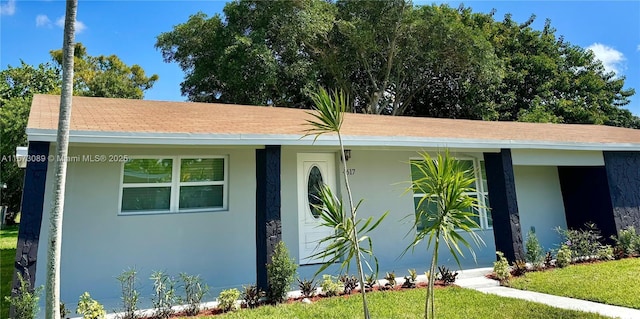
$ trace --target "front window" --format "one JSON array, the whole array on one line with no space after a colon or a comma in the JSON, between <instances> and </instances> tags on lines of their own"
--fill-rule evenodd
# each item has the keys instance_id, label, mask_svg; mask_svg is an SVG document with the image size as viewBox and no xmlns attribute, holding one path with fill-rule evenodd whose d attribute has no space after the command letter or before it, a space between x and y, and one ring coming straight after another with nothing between
<instances>
[{"instance_id":1,"label":"front window","mask_svg":"<svg viewBox=\"0 0 640 319\"><path fill-rule=\"evenodd\" d=\"M203 211L210 210L222 210L226 209L227 180L226 157L221 156L217 157L170 157L148 158L131 158L123 164L122 174L121 213L158 213Z\"/></svg>"},{"instance_id":2,"label":"front window","mask_svg":"<svg viewBox=\"0 0 640 319\"><path fill-rule=\"evenodd\" d=\"M471 197L477 198L479 207L474 213L478 215L471 218L483 229L492 228L492 220L490 212L488 211L489 203L484 161L474 158L459 158L458 160L462 163L463 167L473 171L476 182L470 186L476 191L464 193ZM426 212L423 216L424 220L418 221L417 227L417 231L423 230L426 222L426 216L432 213L436 213L437 206L434 201L424 200L420 208L418 205L424 194L414 189L413 194L414 210L417 217L420 211ZM411 168L412 182L420 178L420 172L416 169L415 165L411 164ZM419 160L413 160L410 162L415 162Z\"/></svg>"}]
</instances>

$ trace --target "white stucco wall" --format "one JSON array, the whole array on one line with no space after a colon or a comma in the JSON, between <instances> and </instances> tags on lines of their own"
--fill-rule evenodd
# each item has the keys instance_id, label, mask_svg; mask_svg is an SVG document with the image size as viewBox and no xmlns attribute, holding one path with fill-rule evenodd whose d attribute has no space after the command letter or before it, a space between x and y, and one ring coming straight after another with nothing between
<instances>
[{"instance_id":1,"label":"white stucco wall","mask_svg":"<svg viewBox=\"0 0 640 319\"><path fill-rule=\"evenodd\" d=\"M587 151L565 150L543 150L521 149L512 149L512 159L513 165L526 165L559 166L604 166L604 159L602 151Z\"/></svg>"},{"instance_id":2,"label":"white stucco wall","mask_svg":"<svg viewBox=\"0 0 640 319\"><path fill-rule=\"evenodd\" d=\"M348 162L349 169L355 169L355 173L350 178L354 201L364 200L359 210L359 217L380 216L386 211L390 211L387 218L372 234L374 251L379 261L380 270L383 276L385 271L396 271L397 276L406 275L409 268L415 268L421 273L427 269L431 254L426 254L426 243L420 244L414 252L410 251L401 257L402 252L412 240L412 225L414 210L412 192L404 193L411 179L409 159L418 156L417 151L407 150L371 150L351 148L351 158ZM297 195L295 170L297 153L311 151L305 148L283 147L282 164L282 220L283 238L297 261L298 254L296 250L298 234L297 223ZM495 259L495 247L492 229L477 231L487 244L479 248L474 246L477 257L477 264L466 249L462 249L466 256L461 261L464 269L490 265ZM457 264L446 248L442 246L439 263L457 268ZM311 277L318 266L302 266L299 271L301 277ZM343 199L347 200L342 177L338 173ZM312 151L337 152L337 148L316 148ZM481 157L483 153L471 153ZM341 167L337 160L337 169ZM355 274L355 267L350 272ZM332 271L338 271L336 266Z\"/></svg>"},{"instance_id":3,"label":"white stucco wall","mask_svg":"<svg viewBox=\"0 0 640 319\"><path fill-rule=\"evenodd\" d=\"M514 172L516 190L523 240L527 240L527 235L531 227L535 227L536 235L545 250L557 249L562 237L555 230L556 226L566 229L566 221L564 207L557 170L557 166L519 166L515 165Z\"/></svg>"},{"instance_id":4,"label":"white stucco wall","mask_svg":"<svg viewBox=\"0 0 640 319\"><path fill-rule=\"evenodd\" d=\"M206 298L213 301L221 289L255 282L255 148L144 148L81 148L72 146L70 155L102 154L151 155L229 155L229 200L228 211L170 214L118 216L121 168L121 163L95 163L81 162L69 163L64 218L61 272L62 300L71 305L75 304L82 293L87 291L111 310L117 306L119 295L119 283L115 278L124 270L134 267L138 270L141 296L144 304L149 304L152 286L149 276L153 270L161 270L176 276L181 272L200 276L212 289L212 294ZM52 202L53 165L49 165L41 239L38 255L37 284L44 284L46 258L46 239L48 235L48 217Z\"/></svg>"}]
</instances>

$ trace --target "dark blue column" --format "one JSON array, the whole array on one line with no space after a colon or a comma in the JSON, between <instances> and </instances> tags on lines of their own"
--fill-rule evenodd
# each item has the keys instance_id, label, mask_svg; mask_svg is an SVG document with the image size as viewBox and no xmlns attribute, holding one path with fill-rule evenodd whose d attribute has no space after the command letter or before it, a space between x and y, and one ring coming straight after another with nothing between
<instances>
[{"instance_id":1,"label":"dark blue column","mask_svg":"<svg viewBox=\"0 0 640 319\"><path fill-rule=\"evenodd\" d=\"M640 152L607 151L603 152L605 164L606 173L612 205L613 219L617 230L623 229L629 226L633 226L640 232Z\"/></svg>"},{"instance_id":2,"label":"dark blue column","mask_svg":"<svg viewBox=\"0 0 640 319\"><path fill-rule=\"evenodd\" d=\"M584 229L586 223L595 223L605 239L608 239L612 235L616 234L616 228L612 213L611 199L609 193L609 187L605 167L601 166L561 166L557 168L562 194L567 225L568 229Z\"/></svg>"},{"instance_id":3,"label":"dark blue column","mask_svg":"<svg viewBox=\"0 0 640 319\"><path fill-rule=\"evenodd\" d=\"M277 243L282 240L281 229L281 146L266 146L265 148L256 150L256 258L257 280L258 287L266 291L268 289L266 265L270 261Z\"/></svg>"},{"instance_id":4,"label":"dark blue column","mask_svg":"<svg viewBox=\"0 0 640 319\"><path fill-rule=\"evenodd\" d=\"M524 260L524 253L515 184L511 152L509 149L503 149L498 153L484 153L485 164L491 212L493 220L493 229L495 240L496 250L503 252L506 258L512 262L516 260Z\"/></svg>"},{"instance_id":5,"label":"dark blue column","mask_svg":"<svg viewBox=\"0 0 640 319\"><path fill-rule=\"evenodd\" d=\"M50 142L29 142L28 152L29 160L26 168L21 209L21 216L19 229L15 263L15 270L13 278L12 295L15 295L19 286L17 279L17 273L20 273L24 279L29 281L34 288L38 246L43 212L43 208L48 162L46 160L49 154Z\"/></svg>"}]
</instances>

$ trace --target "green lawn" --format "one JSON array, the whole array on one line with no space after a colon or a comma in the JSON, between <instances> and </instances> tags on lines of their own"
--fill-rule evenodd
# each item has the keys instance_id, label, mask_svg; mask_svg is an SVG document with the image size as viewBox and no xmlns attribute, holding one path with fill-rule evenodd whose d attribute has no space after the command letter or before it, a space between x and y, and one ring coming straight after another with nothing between
<instances>
[{"instance_id":1,"label":"green lawn","mask_svg":"<svg viewBox=\"0 0 640 319\"><path fill-rule=\"evenodd\" d=\"M640 272L640 258L630 258L614 261L601 262L593 264L573 265L566 268L552 270L548 271L528 273L523 277L513 279L510 285L515 288L534 291L556 295L570 297L633 308L640 309L640 281L637 276Z\"/></svg>"},{"instance_id":2,"label":"green lawn","mask_svg":"<svg viewBox=\"0 0 640 319\"><path fill-rule=\"evenodd\" d=\"M9 312L9 304L4 300L4 296L9 296L10 294L13 273L18 231L18 226L12 226L0 231L0 318L8 318Z\"/></svg>"},{"instance_id":3,"label":"green lawn","mask_svg":"<svg viewBox=\"0 0 640 319\"><path fill-rule=\"evenodd\" d=\"M529 318L547 318L551 319L566 318L608 318L594 314L560 309L522 300L507 298L485 294L473 290L453 287L436 291L436 311L439 318L455 319L482 318L511 318L516 319ZM244 309L221 316L212 316L211 319L245 318L275 319L286 318L362 318L361 299L359 295L353 295L347 298L339 297L323 299L311 305L299 303L275 306L264 306L257 309L249 310ZM389 292L376 292L369 295L371 318L423 318L426 289L420 289Z\"/></svg>"}]
</instances>

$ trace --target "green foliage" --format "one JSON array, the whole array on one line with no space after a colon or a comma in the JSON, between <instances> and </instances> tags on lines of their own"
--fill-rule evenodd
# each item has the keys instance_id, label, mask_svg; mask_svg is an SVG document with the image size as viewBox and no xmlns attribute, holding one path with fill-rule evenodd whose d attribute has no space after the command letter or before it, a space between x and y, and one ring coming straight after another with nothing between
<instances>
[{"instance_id":1,"label":"green foliage","mask_svg":"<svg viewBox=\"0 0 640 319\"><path fill-rule=\"evenodd\" d=\"M385 287L388 288L393 289L396 285L397 283L395 273L394 271L390 272L386 272L384 279L388 282L385 283Z\"/></svg>"},{"instance_id":2,"label":"green foliage","mask_svg":"<svg viewBox=\"0 0 640 319\"><path fill-rule=\"evenodd\" d=\"M280 241L276 246L270 263L267 264L267 279L269 287L267 294L269 301L273 303L280 303L286 300L287 294L295 278L297 267L297 265L292 258L290 258L288 250L284 242Z\"/></svg>"},{"instance_id":3,"label":"green foliage","mask_svg":"<svg viewBox=\"0 0 640 319\"><path fill-rule=\"evenodd\" d=\"M377 283L377 277L375 273L373 273L365 277L365 288L368 289L372 289Z\"/></svg>"},{"instance_id":4,"label":"green foliage","mask_svg":"<svg viewBox=\"0 0 640 319\"><path fill-rule=\"evenodd\" d=\"M298 279L298 286L301 292L302 296L306 298L310 298L314 296L316 293L317 289L317 285L314 281L314 279L306 279L302 280Z\"/></svg>"},{"instance_id":5,"label":"green foliage","mask_svg":"<svg viewBox=\"0 0 640 319\"><path fill-rule=\"evenodd\" d=\"M524 275L528 270L527 267L526 262L522 260L517 260L513 262L512 273L516 277Z\"/></svg>"},{"instance_id":6,"label":"green foliage","mask_svg":"<svg viewBox=\"0 0 640 319\"><path fill-rule=\"evenodd\" d=\"M306 121L310 128L306 131L306 135L315 135L314 141L321 135L327 133L335 133L338 137L344 181L349 205L349 213L346 212L341 199L337 198L326 184L320 187L319 199L321 204L315 206L320 212L320 226L329 227L335 231L330 235L320 240L318 244L327 244L322 250L310 257L325 261L323 265L317 270L316 276L332 264L341 261L341 269L346 268L347 272L353 259L355 259L360 287L364 287L365 279L363 267L363 261L372 272L373 270L365 256L373 260L376 274L378 270L378 261L373 252L372 241L368 234L375 229L384 219L388 212L376 219L372 216L367 219L358 218L357 213L362 200L354 204L352 193L347 172L347 163L341 133L341 128L344 112L350 109L347 95L341 91L330 93L321 87L318 92L311 95L316 112L310 114L314 119ZM363 307L363 314L365 319L370 318L366 296L366 289L360 289Z\"/></svg>"},{"instance_id":7,"label":"green foliage","mask_svg":"<svg viewBox=\"0 0 640 319\"><path fill-rule=\"evenodd\" d=\"M154 310L154 318L163 319L169 318L173 313L172 307L177 303L177 296L175 290L175 280L167 274L161 271L154 271L150 278L153 282L153 294L151 299Z\"/></svg>"},{"instance_id":8,"label":"green foliage","mask_svg":"<svg viewBox=\"0 0 640 319\"><path fill-rule=\"evenodd\" d=\"M354 98L354 112L381 114L560 123L591 123L640 128L640 119L622 107L628 104L635 90L624 88L625 78L606 71L592 52L570 43L556 33L548 19L540 30L532 29L535 17L518 24L509 13L501 22L491 13L475 13L468 7L455 8L437 4L416 6L405 0L379 2L373 1L267 1L244 0L226 3L223 15L209 16L199 13L157 37L156 48L160 50L166 62L177 62L186 75L180 90L192 101L307 107L313 104L307 93L318 84L346 92Z\"/></svg>"},{"instance_id":9,"label":"green foliage","mask_svg":"<svg viewBox=\"0 0 640 319\"><path fill-rule=\"evenodd\" d=\"M429 270L429 280L425 305L425 317L435 317L434 298L434 285L440 242L444 243L456 261L460 265L460 257L464 257L460 246L462 245L468 248L475 260L475 254L469 242L462 236L462 232L468 234L472 241L479 246L483 241L472 229L480 227L473 218L477 216L473 211L479 207L477 199L466 194L476 192L472 186L475 182L475 174L452 156L447 149L444 154L440 153L435 159L425 152L420 153L422 160L410 162L415 172L411 186L407 191L423 194L416 207L426 207L427 203L437 206L435 211L426 211L422 209L415 214L415 220L409 233L415 235L412 243L404 250L403 254L414 248L426 238L428 251L433 248L431 262Z\"/></svg>"},{"instance_id":10,"label":"green foliage","mask_svg":"<svg viewBox=\"0 0 640 319\"><path fill-rule=\"evenodd\" d=\"M438 268L439 276L438 274L439 280L441 280L444 284L445 285L450 285L454 283L455 283L458 273L457 271L455 272L444 266L439 266Z\"/></svg>"},{"instance_id":11,"label":"green foliage","mask_svg":"<svg viewBox=\"0 0 640 319\"><path fill-rule=\"evenodd\" d=\"M59 306L60 314L60 318L64 319L65 318L69 315L71 311L67 309L65 304L64 302L60 302Z\"/></svg>"},{"instance_id":12,"label":"green foliage","mask_svg":"<svg viewBox=\"0 0 640 319\"><path fill-rule=\"evenodd\" d=\"M179 276L183 286L185 295L181 300L182 302L187 304L185 311L186 314L190 316L196 316L200 311L200 305L204 297L209 291L209 286L203 282L199 275L189 275L185 273L180 273Z\"/></svg>"},{"instance_id":13,"label":"green foliage","mask_svg":"<svg viewBox=\"0 0 640 319\"><path fill-rule=\"evenodd\" d=\"M350 276L345 274L345 275L340 276L339 280L342 282L344 294L349 295L358 285L358 279L354 276Z\"/></svg>"},{"instance_id":14,"label":"green foliage","mask_svg":"<svg viewBox=\"0 0 640 319\"><path fill-rule=\"evenodd\" d=\"M330 275L325 274L321 283L321 288L325 295L325 296L329 297L336 296L343 290L343 286L341 282L336 278Z\"/></svg>"},{"instance_id":15,"label":"green foliage","mask_svg":"<svg viewBox=\"0 0 640 319\"><path fill-rule=\"evenodd\" d=\"M560 249L558 251L556 257L556 266L563 268L571 264L573 256L572 257L573 253L572 250L566 245L562 245Z\"/></svg>"},{"instance_id":16,"label":"green foliage","mask_svg":"<svg viewBox=\"0 0 640 319\"><path fill-rule=\"evenodd\" d=\"M17 293L15 296L5 296L4 298L15 310L14 319L35 319L39 310L38 301L39 303L39 296L43 288L39 287L35 289L32 289L28 281L23 279L22 275L18 272L18 277L19 285Z\"/></svg>"},{"instance_id":17,"label":"green foliage","mask_svg":"<svg viewBox=\"0 0 640 319\"><path fill-rule=\"evenodd\" d=\"M218 303L218 308L224 312L232 311L236 309L236 303L242 293L238 289L232 288L234 289L228 289L222 291L217 299Z\"/></svg>"},{"instance_id":18,"label":"green foliage","mask_svg":"<svg viewBox=\"0 0 640 319\"><path fill-rule=\"evenodd\" d=\"M139 293L137 289L138 282L137 277L137 269L130 269L122 272L116 279L120 282L121 290L122 313L119 319L136 319L141 318L137 312L139 309Z\"/></svg>"},{"instance_id":19,"label":"green foliage","mask_svg":"<svg viewBox=\"0 0 640 319\"><path fill-rule=\"evenodd\" d=\"M247 286L243 286L244 290L242 294L243 303L249 308L257 308L260 304L260 299L265 295L264 291L260 290L256 285L249 285Z\"/></svg>"},{"instance_id":20,"label":"green foliage","mask_svg":"<svg viewBox=\"0 0 640 319\"><path fill-rule=\"evenodd\" d=\"M499 251L497 251L498 260L493 263L493 270L495 274L497 279L503 284L508 283L511 277L511 274L509 264L503 253Z\"/></svg>"},{"instance_id":21,"label":"green foliage","mask_svg":"<svg viewBox=\"0 0 640 319\"><path fill-rule=\"evenodd\" d=\"M80 297L78 303L76 311L79 314L83 316L82 319L101 319L105 318L106 314L103 306L97 301L91 298L90 294L88 292L84 292Z\"/></svg>"},{"instance_id":22,"label":"green foliage","mask_svg":"<svg viewBox=\"0 0 640 319\"><path fill-rule=\"evenodd\" d=\"M574 229L564 230L557 227L557 231L564 236L564 244L572 251L572 257L578 261L587 260L598 257L598 252L602 247L600 232L595 224L591 223L586 223L584 229Z\"/></svg>"},{"instance_id":23,"label":"green foliage","mask_svg":"<svg viewBox=\"0 0 640 319\"><path fill-rule=\"evenodd\" d=\"M103 56L89 56L83 44L79 42L75 44L74 55L74 95L105 97L118 98L142 99L145 91L151 88L158 79L158 75L154 75L147 77L144 70L137 64L130 66L126 65L117 55ZM58 67L62 67L62 50L52 50L50 53L54 61Z\"/></svg>"},{"instance_id":24,"label":"green foliage","mask_svg":"<svg viewBox=\"0 0 640 319\"><path fill-rule=\"evenodd\" d=\"M614 259L614 250L612 246L608 245L602 245L597 251L596 255L597 259L602 260L610 260Z\"/></svg>"},{"instance_id":25,"label":"green foliage","mask_svg":"<svg viewBox=\"0 0 640 319\"><path fill-rule=\"evenodd\" d=\"M617 236L612 236L612 239L614 239L616 244L616 248L620 250L624 255L628 256L632 256L640 253L640 234L636 234L635 227L629 225L628 227L619 231Z\"/></svg>"},{"instance_id":26,"label":"green foliage","mask_svg":"<svg viewBox=\"0 0 640 319\"><path fill-rule=\"evenodd\" d=\"M534 231L530 230L528 233L527 238L525 245L526 253L526 261L532 264L535 268L539 268L543 266L544 262L544 249L540 244L538 239Z\"/></svg>"},{"instance_id":27,"label":"green foliage","mask_svg":"<svg viewBox=\"0 0 640 319\"><path fill-rule=\"evenodd\" d=\"M407 288L415 288L416 286L417 277L417 273L415 269L410 269L408 270L409 274L408 276L404 276L404 281L402 285L402 287Z\"/></svg>"}]
</instances>

